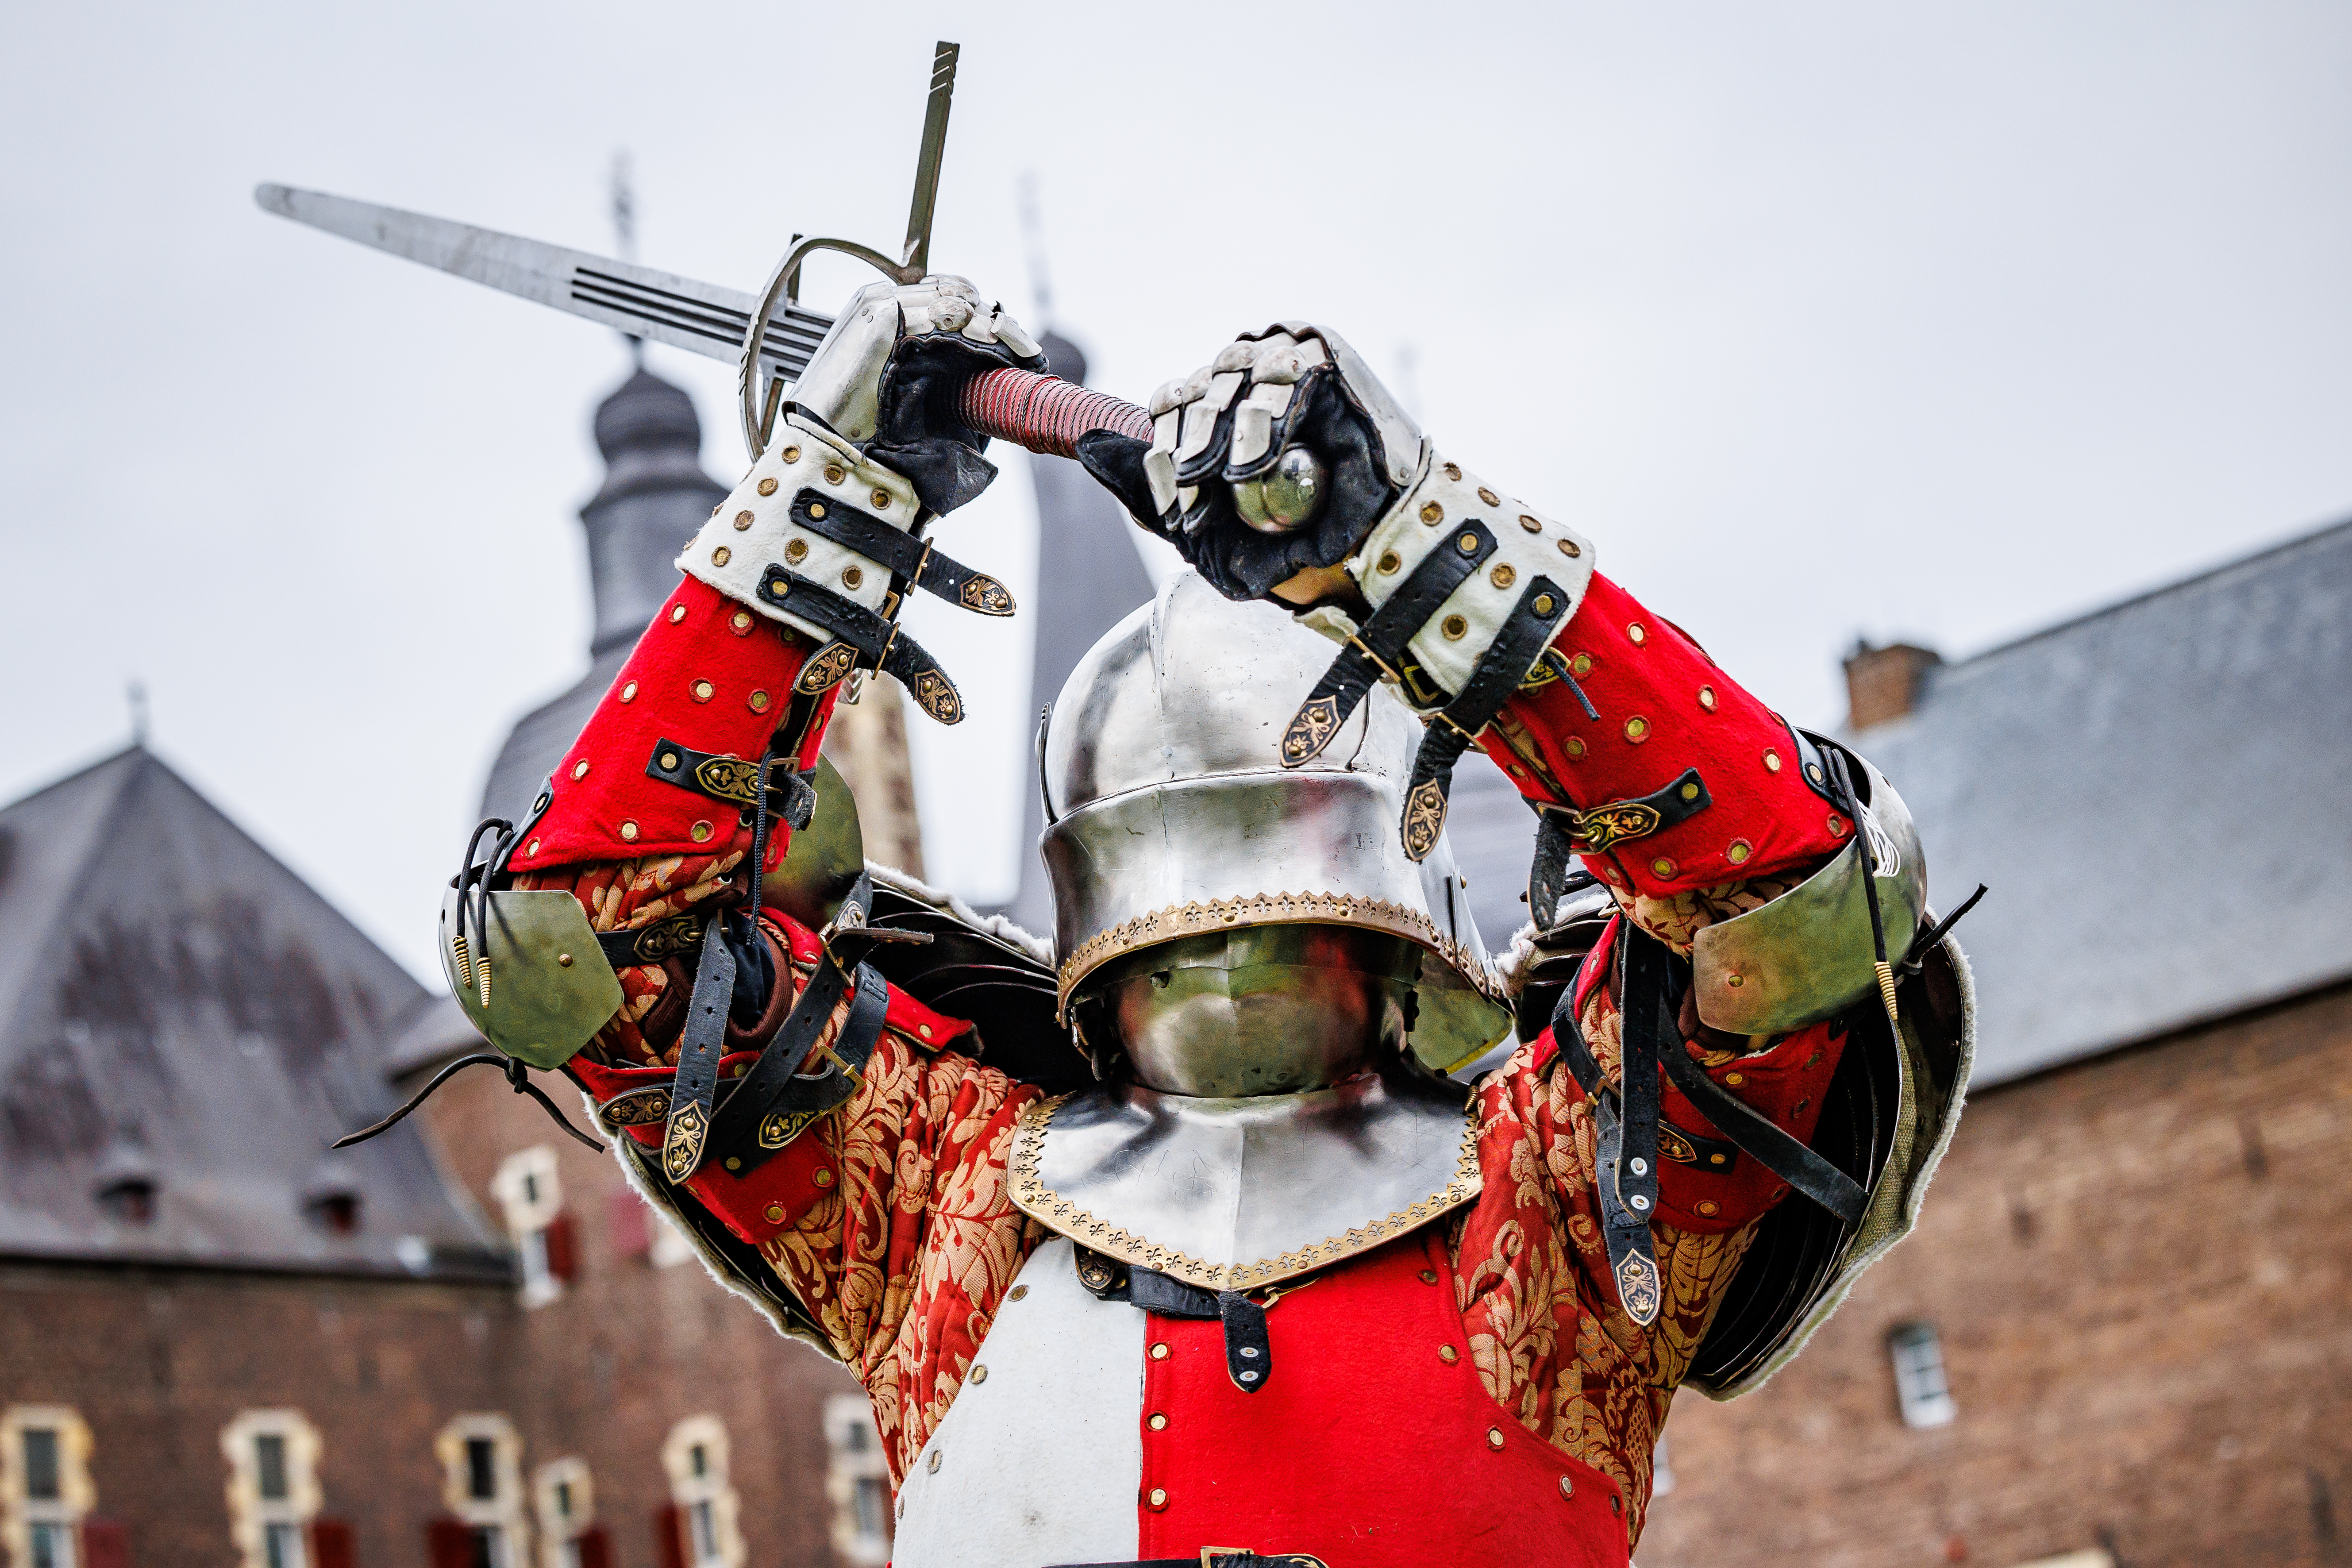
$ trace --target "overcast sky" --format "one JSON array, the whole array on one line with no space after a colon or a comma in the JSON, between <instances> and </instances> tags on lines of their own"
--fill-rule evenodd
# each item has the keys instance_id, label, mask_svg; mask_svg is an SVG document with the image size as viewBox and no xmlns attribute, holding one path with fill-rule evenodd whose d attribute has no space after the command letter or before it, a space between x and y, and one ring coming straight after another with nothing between
<instances>
[{"instance_id":1,"label":"overcast sky","mask_svg":"<svg viewBox=\"0 0 2352 1568\"><path fill-rule=\"evenodd\" d=\"M0 314L9 354L0 395L0 798L11 798L124 742L126 681L147 683L157 750L421 974L436 902L507 726L583 667L588 601L576 509L599 480L586 416L626 366L610 333L261 215L249 189L274 179L606 250L611 155L634 154L644 261L753 289L796 229L898 244L932 39L965 45L932 258L1034 317L1016 192L1034 174L1061 326L1092 353L1097 384L1139 399L1243 329L1299 316L1337 327L1397 384L1449 455L1576 523L1615 575L1799 722L1839 718L1838 658L1859 633L1967 654L2352 511L2352 8L2340 4L2128 3L1188 5L306 4L9 6L0 23ZM955 732L912 721L934 875L980 898L1009 893L1016 865L1028 628L921 606L921 635L961 681L971 715ZM1026 477L1009 463L1006 483L943 527L950 549L1023 592L1035 573ZM730 484L744 461L725 367L656 350L651 363L698 395L711 471ZM811 274L812 304L862 282L845 265Z\"/></svg>"}]
</instances>

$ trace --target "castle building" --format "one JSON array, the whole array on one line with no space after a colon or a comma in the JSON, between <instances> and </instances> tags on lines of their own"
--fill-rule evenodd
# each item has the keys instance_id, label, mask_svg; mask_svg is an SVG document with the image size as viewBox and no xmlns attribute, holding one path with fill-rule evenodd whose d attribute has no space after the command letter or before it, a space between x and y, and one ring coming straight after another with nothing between
<instances>
[{"instance_id":1,"label":"castle building","mask_svg":"<svg viewBox=\"0 0 2352 1568\"><path fill-rule=\"evenodd\" d=\"M1935 901L1948 910L1980 881L1991 891L1957 931L1973 962L1982 1006L1971 1100L1912 1238L1873 1270L1799 1359L1757 1393L1720 1406L1685 1392L1664 1427L1675 1489L1653 1506L1643 1568L1874 1568L1931 1563L2121 1568L2339 1563L2352 1558L2352 903L2343 881L2352 843L2352 521L1949 665L1919 647L1860 648L1849 665L1853 742L1901 788L1922 829Z\"/></svg>"},{"instance_id":2,"label":"castle building","mask_svg":"<svg viewBox=\"0 0 2352 1568\"><path fill-rule=\"evenodd\" d=\"M331 1154L332 1137L381 1118L430 1070L482 1045L447 996L428 991L152 753L137 745L0 811L0 1561L15 1568L234 1563L240 1568L730 1568L882 1564L890 1551L887 1479L863 1394L845 1371L777 1337L710 1279L600 1154L569 1141L495 1072L463 1072L411 1119L367 1143ZM699 426L685 393L640 370L596 414L608 479L583 510L596 605L587 674L515 727L485 788L484 811L513 816L563 750L676 577L669 561L724 491L698 468ZM870 853L920 870L920 841L894 688L872 680L829 742L859 802Z\"/></svg>"}]
</instances>

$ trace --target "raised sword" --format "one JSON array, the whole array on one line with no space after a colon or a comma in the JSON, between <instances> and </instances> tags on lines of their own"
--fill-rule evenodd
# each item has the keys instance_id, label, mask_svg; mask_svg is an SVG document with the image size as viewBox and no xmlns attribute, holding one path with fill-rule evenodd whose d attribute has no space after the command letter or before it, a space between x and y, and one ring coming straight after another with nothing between
<instances>
[{"instance_id":1,"label":"raised sword","mask_svg":"<svg viewBox=\"0 0 2352 1568\"><path fill-rule=\"evenodd\" d=\"M907 237L897 259L857 242L821 237L797 240L758 296L625 261L402 209L273 184L256 187L257 205L295 221L639 337L739 365L743 434L754 456L763 449L781 400L832 326L832 318L797 303L798 269L807 256L821 248L851 255L901 283L917 282L928 272L932 221L959 47L943 41L935 47ZM1004 367L976 377L963 387L958 411L971 429L1045 453L1073 458L1077 437L1098 427L1149 439L1150 419L1141 407L1046 375Z\"/></svg>"}]
</instances>

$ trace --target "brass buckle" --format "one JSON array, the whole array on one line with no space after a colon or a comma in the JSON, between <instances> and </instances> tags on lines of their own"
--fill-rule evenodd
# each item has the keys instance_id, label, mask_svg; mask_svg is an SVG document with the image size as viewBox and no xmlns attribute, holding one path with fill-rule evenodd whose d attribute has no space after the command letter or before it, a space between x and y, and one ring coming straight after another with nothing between
<instances>
[{"instance_id":1,"label":"brass buckle","mask_svg":"<svg viewBox=\"0 0 2352 1568\"><path fill-rule=\"evenodd\" d=\"M1631 801L1609 804L1582 812L1569 810L1559 812L1569 820L1570 850L1583 854L1602 854L1622 842L1649 836L1660 827L1663 815L1654 806Z\"/></svg>"}]
</instances>

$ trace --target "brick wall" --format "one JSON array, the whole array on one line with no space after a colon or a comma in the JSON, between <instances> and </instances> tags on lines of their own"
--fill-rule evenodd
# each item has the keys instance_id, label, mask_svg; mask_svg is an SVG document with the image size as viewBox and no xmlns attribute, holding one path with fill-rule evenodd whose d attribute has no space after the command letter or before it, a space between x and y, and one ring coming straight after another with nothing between
<instances>
[{"instance_id":1,"label":"brick wall","mask_svg":"<svg viewBox=\"0 0 2352 1568\"><path fill-rule=\"evenodd\" d=\"M476 1068L447 1085L424 1111L449 1168L501 1232L504 1220L488 1187L501 1160L533 1144L554 1148L566 1213L572 1215L578 1268L558 1300L522 1311L521 1363L509 1411L523 1435L525 1469L570 1454L588 1460L599 1518L611 1533L618 1564L650 1563L655 1515L671 1499L659 1459L661 1443L677 1421L707 1413L719 1415L730 1438L730 1479L740 1498L742 1530L754 1567L833 1563L822 1408L828 1394L862 1392L849 1373L804 1344L782 1339L752 1307L722 1290L694 1259L666 1268L626 1251L635 1215L658 1226L625 1186L614 1161L562 1136L535 1104L512 1093L498 1075ZM576 1092L542 1079L575 1124L586 1124Z\"/></svg>"},{"instance_id":2,"label":"brick wall","mask_svg":"<svg viewBox=\"0 0 2352 1568\"><path fill-rule=\"evenodd\" d=\"M1973 1100L1913 1237L1875 1268L1804 1354L1761 1391L1726 1405L1684 1395L1665 1428L1677 1489L1656 1503L1638 1556L1642 1568L1874 1568L1962 1562L1997 1568L2103 1545L2124 1568L2352 1563L2352 987L1988 1091ZM1913 1320L1937 1325L1958 1415L1948 1427L1914 1431L1899 1420L1885 1340L1890 1328Z\"/></svg>"},{"instance_id":3,"label":"brick wall","mask_svg":"<svg viewBox=\"0 0 2352 1568\"><path fill-rule=\"evenodd\" d=\"M117 1268L0 1268L0 1403L73 1405L91 1427L98 1516L125 1523L135 1564L223 1564L232 1562L221 1431L243 1409L300 1408L324 1436L319 1471L328 1516L350 1520L363 1568L421 1563L424 1522L441 1510L442 1474L432 1454L432 1435L459 1410L499 1408L501 1364L518 1354L519 1321L506 1289Z\"/></svg>"},{"instance_id":4,"label":"brick wall","mask_svg":"<svg viewBox=\"0 0 2352 1568\"><path fill-rule=\"evenodd\" d=\"M476 1069L447 1085L423 1111L453 1170L499 1231L504 1227L489 1179L505 1155L539 1143L552 1146L576 1247L575 1275L557 1300L526 1309L510 1288L106 1267L0 1266L0 1403L72 1405L92 1427L99 1516L126 1523L135 1564L232 1563L221 1431L241 1410L298 1408L321 1431L324 1514L353 1524L359 1568L423 1568L425 1522L444 1510L434 1436L460 1412L502 1412L520 1430L525 1492L538 1466L568 1456L585 1459L616 1568L655 1565L655 1521L670 1497L660 1448L678 1420L711 1413L725 1424L749 1565L820 1568L834 1563L822 1409L827 1395L859 1391L847 1373L805 1346L781 1339L754 1310L722 1291L695 1261L662 1268L631 1244L637 1203L609 1158L567 1141L497 1076ZM576 1096L557 1092L577 1121Z\"/></svg>"}]
</instances>

